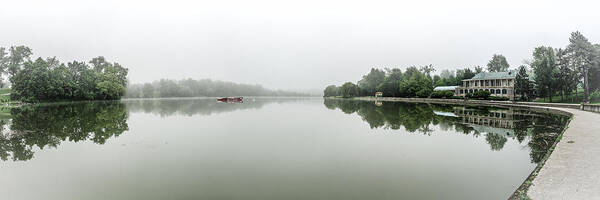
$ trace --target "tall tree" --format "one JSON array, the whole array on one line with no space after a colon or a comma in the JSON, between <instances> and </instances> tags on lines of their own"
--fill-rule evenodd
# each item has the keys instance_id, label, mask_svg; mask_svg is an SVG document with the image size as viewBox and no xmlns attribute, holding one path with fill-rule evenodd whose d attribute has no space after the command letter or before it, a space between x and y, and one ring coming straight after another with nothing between
<instances>
[{"instance_id":1,"label":"tall tree","mask_svg":"<svg viewBox=\"0 0 600 200\"><path fill-rule=\"evenodd\" d=\"M559 81L561 82L560 86L561 98L564 99L566 95L570 95L572 91L576 90L577 88L579 74L578 76L577 72L579 72L569 65L569 59L567 58L565 50L561 49L558 49L556 53L557 53L557 59L559 67Z\"/></svg>"},{"instance_id":2,"label":"tall tree","mask_svg":"<svg viewBox=\"0 0 600 200\"><path fill-rule=\"evenodd\" d=\"M474 67L475 71L475 75L476 74L480 73L484 71L482 67L480 66L476 66Z\"/></svg>"},{"instance_id":3,"label":"tall tree","mask_svg":"<svg viewBox=\"0 0 600 200\"><path fill-rule=\"evenodd\" d=\"M507 71L509 68L510 67L506 59L503 55L499 54L494 54L491 60L488 62L487 67L489 72L500 72Z\"/></svg>"},{"instance_id":4,"label":"tall tree","mask_svg":"<svg viewBox=\"0 0 600 200\"><path fill-rule=\"evenodd\" d=\"M349 82L346 82L341 86L340 91L341 96L345 98L354 97L358 96L359 94L359 87L353 83Z\"/></svg>"},{"instance_id":5,"label":"tall tree","mask_svg":"<svg viewBox=\"0 0 600 200\"><path fill-rule=\"evenodd\" d=\"M374 95L377 86L383 82L385 78L385 72L379 69L372 68L370 72L366 75L358 82L358 86L361 90L361 94L366 96L370 96Z\"/></svg>"},{"instance_id":6,"label":"tall tree","mask_svg":"<svg viewBox=\"0 0 600 200\"><path fill-rule=\"evenodd\" d=\"M552 97L555 93L560 83L558 80L559 75L559 71L557 66L557 62L556 55L552 47L541 46L534 49L532 67L534 71L535 75L535 81L537 85L537 89L540 94L549 97L551 103L552 101Z\"/></svg>"},{"instance_id":7,"label":"tall tree","mask_svg":"<svg viewBox=\"0 0 600 200\"><path fill-rule=\"evenodd\" d=\"M425 65L420 67L420 71L426 75L431 78L431 73L437 70L434 68L432 64L428 64L430 65Z\"/></svg>"},{"instance_id":8,"label":"tall tree","mask_svg":"<svg viewBox=\"0 0 600 200\"><path fill-rule=\"evenodd\" d=\"M531 82L527 73L526 66L522 65L521 65L515 79L515 87L516 93L521 95L521 99L524 100L528 101L530 98L533 90L533 86Z\"/></svg>"},{"instance_id":9,"label":"tall tree","mask_svg":"<svg viewBox=\"0 0 600 200\"><path fill-rule=\"evenodd\" d=\"M378 85L376 89L377 92L382 92L384 97L398 97L399 95L399 86L404 76L400 68L395 68L391 69L387 68L385 69L386 73L386 76L384 82Z\"/></svg>"},{"instance_id":10,"label":"tall tree","mask_svg":"<svg viewBox=\"0 0 600 200\"><path fill-rule=\"evenodd\" d=\"M589 73L594 64L596 57L595 49L591 43L578 31L571 33L569 40L569 44L565 50L565 57L569 66L574 70L578 71L580 75L578 79L579 80L583 79L584 91L584 101L588 101L589 93Z\"/></svg>"},{"instance_id":11,"label":"tall tree","mask_svg":"<svg viewBox=\"0 0 600 200\"><path fill-rule=\"evenodd\" d=\"M600 89L600 44L594 44L595 54L596 52L595 61L593 66L590 70L589 79L589 88L590 92L599 91Z\"/></svg>"},{"instance_id":12,"label":"tall tree","mask_svg":"<svg viewBox=\"0 0 600 200\"><path fill-rule=\"evenodd\" d=\"M11 77L17 73L23 66L24 62L29 60L30 56L32 55L32 51L29 47L23 46L14 46L9 48L9 55L4 62L5 62L4 66L2 67L2 71L6 71Z\"/></svg>"},{"instance_id":13,"label":"tall tree","mask_svg":"<svg viewBox=\"0 0 600 200\"><path fill-rule=\"evenodd\" d=\"M328 85L324 91L324 97L334 97L339 95L339 88L337 86L333 85L329 85L329 87Z\"/></svg>"},{"instance_id":14,"label":"tall tree","mask_svg":"<svg viewBox=\"0 0 600 200\"><path fill-rule=\"evenodd\" d=\"M9 59L7 55L8 55L5 48L4 47L0 47L0 87L4 87L4 83L3 76L6 72L8 65L8 61Z\"/></svg>"}]
</instances>

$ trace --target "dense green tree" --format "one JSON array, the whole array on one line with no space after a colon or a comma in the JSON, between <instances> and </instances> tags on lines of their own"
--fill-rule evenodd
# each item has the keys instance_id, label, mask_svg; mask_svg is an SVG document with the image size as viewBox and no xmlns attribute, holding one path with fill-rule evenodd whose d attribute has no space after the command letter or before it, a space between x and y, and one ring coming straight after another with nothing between
<instances>
[{"instance_id":1,"label":"dense green tree","mask_svg":"<svg viewBox=\"0 0 600 200\"><path fill-rule=\"evenodd\" d=\"M324 97L332 97L339 96L339 89L338 87L334 85L331 85L327 87L326 88L324 91Z\"/></svg>"},{"instance_id":2,"label":"dense green tree","mask_svg":"<svg viewBox=\"0 0 600 200\"><path fill-rule=\"evenodd\" d=\"M402 82L403 76L402 72L399 68L395 68L391 69L387 68L385 69L386 73L386 76L384 82L379 84L376 89L377 92L382 92L384 97L395 97L399 96L399 87L401 80Z\"/></svg>"},{"instance_id":3,"label":"dense green tree","mask_svg":"<svg viewBox=\"0 0 600 200\"><path fill-rule=\"evenodd\" d=\"M559 72L557 59L554 50L550 47L540 46L535 49L533 54L533 58L532 67L535 74L535 81L538 94L542 95L549 98L552 103L552 97L558 89L560 84L559 79Z\"/></svg>"},{"instance_id":4,"label":"dense green tree","mask_svg":"<svg viewBox=\"0 0 600 200\"><path fill-rule=\"evenodd\" d=\"M491 72L500 72L507 71L509 68L510 67L506 59L503 55L499 54L494 54L491 60L488 62L487 67L488 71Z\"/></svg>"},{"instance_id":5,"label":"dense green tree","mask_svg":"<svg viewBox=\"0 0 600 200\"><path fill-rule=\"evenodd\" d=\"M104 63L102 70L93 69L84 63L75 61L71 62L66 65L62 63L54 57L44 59L39 58L34 61L27 60L22 63L23 67L18 67L16 73L11 76L12 89L11 94L11 99L26 102L54 101L69 100L110 100L119 99L124 95L127 82L127 69L116 63ZM19 48L27 50L29 48ZM14 50L17 51L28 51L22 50Z\"/></svg>"},{"instance_id":6,"label":"dense green tree","mask_svg":"<svg viewBox=\"0 0 600 200\"><path fill-rule=\"evenodd\" d=\"M391 68L393 69L386 68L385 70L386 72L386 76L385 81L401 81L403 77L403 73L402 73L401 69L397 68Z\"/></svg>"},{"instance_id":7,"label":"dense green tree","mask_svg":"<svg viewBox=\"0 0 600 200\"><path fill-rule=\"evenodd\" d=\"M530 99L532 97L533 89L533 85L527 73L526 66L522 65L521 65L515 79L515 92L520 95L521 95L521 99L526 101Z\"/></svg>"},{"instance_id":8,"label":"dense green tree","mask_svg":"<svg viewBox=\"0 0 600 200\"><path fill-rule=\"evenodd\" d=\"M382 92L384 97L398 97L399 95L399 91L400 81L394 80L390 81L386 81L378 86L376 90L379 92Z\"/></svg>"},{"instance_id":9,"label":"dense green tree","mask_svg":"<svg viewBox=\"0 0 600 200\"><path fill-rule=\"evenodd\" d=\"M373 96L376 91L376 87L384 81L386 76L384 71L378 69L372 68L370 72L366 75L359 81L358 82L358 86L360 89L360 93L365 96Z\"/></svg>"},{"instance_id":10,"label":"dense green tree","mask_svg":"<svg viewBox=\"0 0 600 200\"><path fill-rule=\"evenodd\" d=\"M433 84L431 79L423 73L418 71L412 73L410 78L402 81L399 88L399 92L400 96L405 97L414 97L418 96L421 97L425 97L431 94L433 88Z\"/></svg>"},{"instance_id":11,"label":"dense green tree","mask_svg":"<svg viewBox=\"0 0 600 200\"><path fill-rule=\"evenodd\" d=\"M359 88L356 84L349 82L347 82L343 84L340 89L340 95L345 98L354 97L359 96Z\"/></svg>"}]
</instances>

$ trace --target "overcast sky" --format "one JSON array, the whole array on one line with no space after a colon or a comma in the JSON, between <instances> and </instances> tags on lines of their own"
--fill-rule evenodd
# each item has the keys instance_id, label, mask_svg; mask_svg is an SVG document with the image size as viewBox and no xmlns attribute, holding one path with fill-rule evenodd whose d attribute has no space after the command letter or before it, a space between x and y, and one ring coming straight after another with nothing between
<instances>
[{"instance_id":1,"label":"overcast sky","mask_svg":"<svg viewBox=\"0 0 600 200\"><path fill-rule=\"evenodd\" d=\"M600 4L595 1L555 1L551 0L439 1L357 1L341 0L337 1L315 0L290 1L236 0L185 1L179 0L152 1L144 0L136 1L32 0L1 1L0 10L0 46L26 45L32 48L37 57L57 56L61 61L86 60L99 55L130 68L130 81L135 83L152 81L162 78L206 78L258 84L277 89L321 89L330 84L340 84L346 81L356 81L372 67L406 67L412 65L434 64L438 70L480 65L484 66L494 53L504 54L513 68L531 57L533 48L542 45L561 47L567 45L570 32L579 30L594 43L600 43Z\"/></svg>"}]
</instances>

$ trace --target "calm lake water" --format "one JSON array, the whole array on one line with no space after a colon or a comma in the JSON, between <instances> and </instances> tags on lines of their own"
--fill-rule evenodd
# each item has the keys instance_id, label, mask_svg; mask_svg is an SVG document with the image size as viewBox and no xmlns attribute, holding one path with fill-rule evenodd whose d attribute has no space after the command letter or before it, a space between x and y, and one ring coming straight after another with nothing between
<instances>
[{"instance_id":1,"label":"calm lake water","mask_svg":"<svg viewBox=\"0 0 600 200\"><path fill-rule=\"evenodd\" d=\"M248 98L242 103L218 103L213 99L126 100L121 102L100 102L33 106L16 109L2 116L0 142L0 199L112 199L328 199L506 199L524 180L541 160L566 121L566 117L517 109L481 107L469 107L403 103L336 100L316 98Z\"/></svg>"}]
</instances>

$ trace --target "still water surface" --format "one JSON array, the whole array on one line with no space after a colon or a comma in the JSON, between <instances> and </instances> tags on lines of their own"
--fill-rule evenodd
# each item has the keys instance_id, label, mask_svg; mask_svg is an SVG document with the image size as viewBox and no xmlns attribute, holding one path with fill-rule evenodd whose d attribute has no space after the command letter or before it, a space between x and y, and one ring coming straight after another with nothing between
<instances>
[{"instance_id":1,"label":"still water surface","mask_svg":"<svg viewBox=\"0 0 600 200\"><path fill-rule=\"evenodd\" d=\"M336 100L313 98L264 98L248 99L243 103L218 103L211 99L128 100L120 102L102 102L33 106L16 109L2 116L0 140L0 199L275 199L506 199L523 181L540 161L566 121L566 117L517 109L450 106L422 104Z\"/></svg>"}]
</instances>

